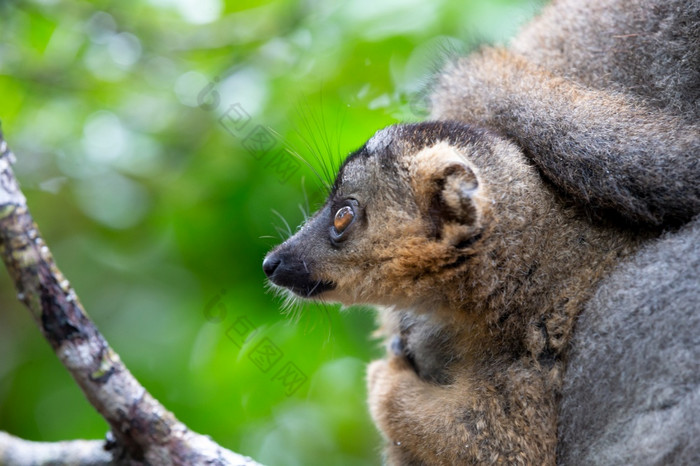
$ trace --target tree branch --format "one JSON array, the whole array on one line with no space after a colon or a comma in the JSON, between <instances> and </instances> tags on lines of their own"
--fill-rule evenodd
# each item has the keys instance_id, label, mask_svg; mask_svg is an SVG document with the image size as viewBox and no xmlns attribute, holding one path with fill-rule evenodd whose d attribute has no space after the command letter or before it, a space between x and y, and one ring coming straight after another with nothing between
<instances>
[{"instance_id":1,"label":"tree branch","mask_svg":"<svg viewBox=\"0 0 700 466\"><path fill-rule=\"evenodd\" d=\"M105 449L105 442L96 440L89 441L79 440L60 442L33 442L17 438L6 433L0 431L0 464L9 466L14 465L28 466L50 464L54 466L105 466L114 464L112 454Z\"/></svg>"},{"instance_id":2,"label":"tree branch","mask_svg":"<svg viewBox=\"0 0 700 466\"><path fill-rule=\"evenodd\" d=\"M70 284L57 267L28 210L26 200L19 187L11 168L14 158L0 131L0 254L15 285L19 299L27 306L49 344L80 387L89 401L110 425L115 439L115 448L111 449L114 460L127 460L134 464L167 465L211 464L216 465L257 465L254 461L220 447L208 437L193 432L179 421L145 390L127 369L87 315Z\"/></svg>"}]
</instances>

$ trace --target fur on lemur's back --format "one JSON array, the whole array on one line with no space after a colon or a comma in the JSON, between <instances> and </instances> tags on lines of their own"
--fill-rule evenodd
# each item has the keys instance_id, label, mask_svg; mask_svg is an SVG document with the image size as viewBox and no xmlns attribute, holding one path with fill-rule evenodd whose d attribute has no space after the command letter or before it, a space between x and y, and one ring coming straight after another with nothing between
<instances>
[{"instance_id":1,"label":"fur on lemur's back","mask_svg":"<svg viewBox=\"0 0 700 466\"><path fill-rule=\"evenodd\" d=\"M487 49L453 63L440 77L432 98L432 119L456 119L497 129L517 142L551 182L568 195L593 208L596 213L619 216L626 221L656 225L681 224L700 212L700 47L700 2L693 0L652 1L596 0L589 2L562 0L553 3L515 38L508 49Z\"/></svg>"},{"instance_id":2,"label":"fur on lemur's back","mask_svg":"<svg viewBox=\"0 0 700 466\"><path fill-rule=\"evenodd\" d=\"M657 242L648 246L604 280L580 317L574 337L560 407L558 462L562 465L685 465L700 464L700 269L700 217L673 234L667 234Z\"/></svg>"},{"instance_id":3,"label":"fur on lemur's back","mask_svg":"<svg viewBox=\"0 0 700 466\"><path fill-rule=\"evenodd\" d=\"M577 81L590 88L612 90L638 97L646 104L684 118L689 122L696 123L700 112L700 3L696 0L674 0L663 2L645 0L596 0L583 2L575 0L557 0L551 8L546 8L538 19L524 28L511 44L510 49L556 75Z\"/></svg>"}]
</instances>

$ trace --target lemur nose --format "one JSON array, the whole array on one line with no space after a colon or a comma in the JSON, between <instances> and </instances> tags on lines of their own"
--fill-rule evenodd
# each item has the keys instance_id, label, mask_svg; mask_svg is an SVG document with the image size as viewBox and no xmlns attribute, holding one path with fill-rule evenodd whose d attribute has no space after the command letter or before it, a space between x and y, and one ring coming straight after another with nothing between
<instances>
[{"instance_id":1,"label":"lemur nose","mask_svg":"<svg viewBox=\"0 0 700 466\"><path fill-rule=\"evenodd\" d=\"M271 277L282 261L277 255L271 254L266 257L263 262L263 270L268 278Z\"/></svg>"}]
</instances>

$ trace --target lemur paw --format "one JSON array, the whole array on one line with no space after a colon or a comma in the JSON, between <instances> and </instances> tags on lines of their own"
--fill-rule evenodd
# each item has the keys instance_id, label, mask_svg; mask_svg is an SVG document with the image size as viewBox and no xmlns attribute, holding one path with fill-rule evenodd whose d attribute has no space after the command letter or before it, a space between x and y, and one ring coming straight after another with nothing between
<instances>
[{"instance_id":1,"label":"lemur paw","mask_svg":"<svg viewBox=\"0 0 700 466\"><path fill-rule=\"evenodd\" d=\"M419 379L410 365L403 357L390 357L392 358L374 361L369 365L367 378L368 382L369 406L372 417L385 433L391 432L390 424L394 423L401 414L400 400L404 399L401 395L408 387L424 383Z\"/></svg>"}]
</instances>

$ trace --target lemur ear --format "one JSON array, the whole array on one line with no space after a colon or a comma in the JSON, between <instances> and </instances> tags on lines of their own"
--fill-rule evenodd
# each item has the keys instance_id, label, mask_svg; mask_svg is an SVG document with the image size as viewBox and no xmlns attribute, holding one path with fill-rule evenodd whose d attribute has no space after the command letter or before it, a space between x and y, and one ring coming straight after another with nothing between
<instances>
[{"instance_id":1,"label":"lemur ear","mask_svg":"<svg viewBox=\"0 0 700 466\"><path fill-rule=\"evenodd\" d=\"M433 210L438 210L442 216L444 221L452 220L462 224L473 224L476 220L476 207L474 201L474 196L478 188L478 182L475 174L471 168L464 163L456 163L449 165L442 170L442 175L437 180L438 192L434 193L431 206Z\"/></svg>"},{"instance_id":2,"label":"lemur ear","mask_svg":"<svg viewBox=\"0 0 700 466\"><path fill-rule=\"evenodd\" d=\"M475 199L479 186L478 179L474 171L462 155L452 146L445 142L440 142L434 146L424 149L416 155L413 166L411 167L417 199L423 210L431 219L435 227L436 236L440 236L443 225L447 223L454 223L462 225L472 225L477 222L478 216L477 206Z\"/></svg>"}]
</instances>

